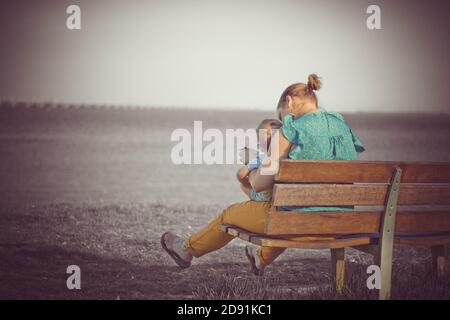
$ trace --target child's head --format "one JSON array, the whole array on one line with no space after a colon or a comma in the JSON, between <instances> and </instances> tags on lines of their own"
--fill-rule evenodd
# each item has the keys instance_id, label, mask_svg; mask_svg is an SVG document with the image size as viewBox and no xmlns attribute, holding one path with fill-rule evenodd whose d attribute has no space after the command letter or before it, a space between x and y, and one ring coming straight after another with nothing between
<instances>
[{"instance_id":1,"label":"child's head","mask_svg":"<svg viewBox=\"0 0 450 320\"><path fill-rule=\"evenodd\" d=\"M259 125L257 128L259 142L258 144L260 149L263 145L264 147L264 142L265 140L265 146L268 148L270 144L272 135L274 129L280 129L282 126L282 122L276 119L264 119ZM260 141L262 140L260 139L264 139L264 141ZM261 132L262 134L259 133Z\"/></svg>"}]
</instances>

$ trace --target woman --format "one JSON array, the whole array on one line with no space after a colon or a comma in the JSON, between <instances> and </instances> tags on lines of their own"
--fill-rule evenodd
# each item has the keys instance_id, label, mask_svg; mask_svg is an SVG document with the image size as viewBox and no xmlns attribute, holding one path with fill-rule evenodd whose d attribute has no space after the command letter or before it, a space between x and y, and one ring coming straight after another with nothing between
<instances>
[{"instance_id":1,"label":"woman","mask_svg":"<svg viewBox=\"0 0 450 320\"><path fill-rule=\"evenodd\" d=\"M277 108L279 118L283 120L279 142L277 157L272 159L278 163L283 159L287 158L301 160L356 160L359 153L365 150L361 142L339 113L322 110L318 108L318 102L315 91L320 89L321 83L317 75L313 74L308 77L307 84L297 83L290 86L282 93ZM170 232L164 233L161 238L162 247L166 250L179 266L185 268L189 267L193 257L198 257L221 248L231 241L234 237L225 233L217 227L221 224L231 224L254 233L264 233L265 212L271 208L271 202L259 202L250 200L232 205L223 211L219 216L198 232L185 240ZM256 275L261 275L266 267L278 257L285 249L281 248L265 247L260 248L247 246L245 252L251 264L252 270ZM272 187L275 175L261 175L261 169L251 170L248 181L256 193ZM349 210L349 207L289 207L283 209L301 211Z\"/></svg>"}]
</instances>

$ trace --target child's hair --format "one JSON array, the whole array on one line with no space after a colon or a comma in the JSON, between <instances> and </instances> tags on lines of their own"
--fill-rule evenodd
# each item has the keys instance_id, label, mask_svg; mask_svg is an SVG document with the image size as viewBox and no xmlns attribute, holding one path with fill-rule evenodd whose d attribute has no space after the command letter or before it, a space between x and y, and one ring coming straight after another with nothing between
<instances>
[{"instance_id":1,"label":"child's hair","mask_svg":"<svg viewBox=\"0 0 450 320\"><path fill-rule=\"evenodd\" d=\"M283 124L280 120L274 119L263 119L259 125L258 124L257 130L263 129L268 127L271 129L279 129L281 128Z\"/></svg>"},{"instance_id":2,"label":"child's hair","mask_svg":"<svg viewBox=\"0 0 450 320\"><path fill-rule=\"evenodd\" d=\"M259 125L257 128L257 132L258 134L260 129L264 129L267 130L267 146L270 145L271 139L273 133L273 129L279 129L281 128L283 124L280 120L274 119L264 119ZM259 139L259 134L258 137Z\"/></svg>"},{"instance_id":3,"label":"child's hair","mask_svg":"<svg viewBox=\"0 0 450 320\"><path fill-rule=\"evenodd\" d=\"M316 91L320 89L322 85L320 78L315 74L311 74L308 76L308 80L307 84L301 83L296 83L291 85L285 89L280 98L278 104L277 108L279 109L282 105L288 95L294 97L305 98L311 100L317 107L318 101L317 97L314 91Z\"/></svg>"}]
</instances>

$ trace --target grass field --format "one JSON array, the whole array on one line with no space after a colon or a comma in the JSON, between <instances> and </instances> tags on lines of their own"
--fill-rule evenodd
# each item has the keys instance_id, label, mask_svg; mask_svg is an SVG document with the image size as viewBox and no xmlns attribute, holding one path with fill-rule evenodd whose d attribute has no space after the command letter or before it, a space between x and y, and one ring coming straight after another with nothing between
<instances>
[{"instance_id":1,"label":"grass field","mask_svg":"<svg viewBox=\"0 0 450 320\"><path fill-rule=\"evenodd\" d=\"M377 293L368 291L365 285L365 267L371 263L370 258L353 250L347 251L349 290L341 297L336 297L330 287L329 252L325 250L289 250L269 268L263 278L254 277L250 272L243 250L245 243L235 239L229 246L195 261L191 268L180 271L160 247L159 238L163 231L170 230L186 235L195 232L229 204L244 200L234 179L235 165L204 165L174 166L170 160L170 151L174 143L170 141L170 133L176 128L192 129L193 120L203 120L204 127L225 128L252 128L261 118L273 115L260 112L246 112L167 110L55 109L9 108L0 105L0 298L154 299L193 298L266 298L301 299L374 298ZM433 115L369 114L343 114L368 149L360 158L371 160L450 161L450 115ZM430 257L427 248L396 248L393 298L450 298L450 281L448 277L439 282L430 276ZM66 267L72 264L79 265L82 271L82 291L69 291L66 287Z\"/></svg>"}]
</instances>

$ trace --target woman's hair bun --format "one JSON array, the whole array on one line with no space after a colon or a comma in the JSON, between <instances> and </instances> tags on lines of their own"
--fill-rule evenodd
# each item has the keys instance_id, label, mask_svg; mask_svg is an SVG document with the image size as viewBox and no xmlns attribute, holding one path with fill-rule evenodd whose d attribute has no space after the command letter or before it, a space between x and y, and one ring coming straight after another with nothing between
<instances>
[{"instance_id":1,"label":"woman's hair bun","mask_svg":"<svg viewBox=\"0 0 450 320\"><path fill-rule=\"evenodd\" d=\"M308 77L308 81L307 86L312 90L318 90L320 89L322 84L321 83L320 78L316 75L318 74L310 74Z\"/></svg>"}]
</instances>

